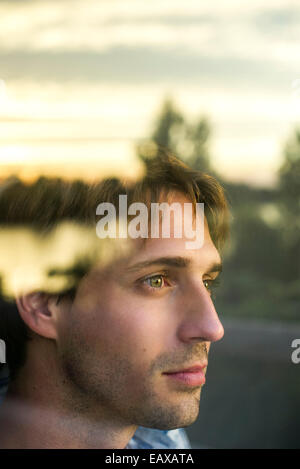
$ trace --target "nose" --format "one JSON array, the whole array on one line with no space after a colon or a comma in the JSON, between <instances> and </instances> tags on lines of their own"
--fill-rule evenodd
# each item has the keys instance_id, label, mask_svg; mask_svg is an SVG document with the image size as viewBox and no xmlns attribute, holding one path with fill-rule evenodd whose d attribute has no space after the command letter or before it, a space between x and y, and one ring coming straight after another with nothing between
<instances>
[{"instance_id":1,"label":"nose","mask_svg":"<svg viewBox=\"0 0 300 469\"><path fill-rule=\"evenodd\" d=\"M189 292L186 292L180 325L178 329L178 337L181 341L186 342L204 341L209 342L215 342L221 339L224 335L224 329L216 311L210 294L201 281L201 285L194 286Z\"/></svg>"}]
</instances>

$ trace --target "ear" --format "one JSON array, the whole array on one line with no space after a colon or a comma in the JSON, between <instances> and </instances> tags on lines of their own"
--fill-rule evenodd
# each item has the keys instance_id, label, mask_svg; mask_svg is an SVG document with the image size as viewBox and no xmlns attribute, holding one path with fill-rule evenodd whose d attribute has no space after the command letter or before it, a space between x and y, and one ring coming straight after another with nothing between
<instances>
[{"instance_id":1,"label":"ear","mask_svg":"<svg viewBox=\"0 0 300 469\"><path fill-rule=\"evenodd\" d=\"M46 338L57 339L57 316L58 308L56 305L55 297L41 292L33 292L35 293L24 294L15 299L20 315L27 326L33 331L39 335Z\"/></svg>"}]
</instances>

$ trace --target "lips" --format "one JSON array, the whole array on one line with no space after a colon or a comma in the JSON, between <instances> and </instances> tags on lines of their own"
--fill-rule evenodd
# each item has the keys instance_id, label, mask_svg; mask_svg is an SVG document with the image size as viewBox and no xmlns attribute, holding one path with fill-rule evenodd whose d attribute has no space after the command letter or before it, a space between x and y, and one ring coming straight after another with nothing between
<instances>
[{"instance_id":1,"label":"lips","mask_svg":"<svg viewBox=\"0 0 300 469\"><path fill-rule=\"evenodd\" d=\"M174 382L178 382L190 387L195 386L200 386L204 385L206 380L205 377L205 370L207 363L202 365L195 365L188 368L167 372L163 373L166 377Z\"/></svg>"},{"instance_id":2,"label":"lips","mask_svg":"<svg viewBox=\"0 0 300 469\"><path fill-rule=\"evenodd\" d=\"M205 364L201 365L195 365L188 368L175 370L175 371L166 372L166 374L181 373L190 373L202 371L207 365L208 364Z\"/></svg>"}]
</instances>

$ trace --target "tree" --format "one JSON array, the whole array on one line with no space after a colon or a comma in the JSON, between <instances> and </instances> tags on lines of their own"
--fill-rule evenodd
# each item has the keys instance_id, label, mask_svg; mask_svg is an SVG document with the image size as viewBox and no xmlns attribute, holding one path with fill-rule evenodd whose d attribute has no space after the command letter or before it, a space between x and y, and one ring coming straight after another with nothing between
<instances>
[{"instance_id":1,"label":"tree","mask_svg":"<svg viewBox=\"0 0 300 469\"><path fill-rule=\"evenodd\" d=\"M171 99L166 99L162 106L161 110L155 123L154 129L150 138L150 143L139 145L137 151L140 158L147 164L147 161L156 154L154 145L151 146L151 142L167 148L191 167L202 171L212 173L207 146L210 133L210 126L208 121L205 117L200 118L194 123L190 123L176 107Z\"/></svg>"}]
</instances>

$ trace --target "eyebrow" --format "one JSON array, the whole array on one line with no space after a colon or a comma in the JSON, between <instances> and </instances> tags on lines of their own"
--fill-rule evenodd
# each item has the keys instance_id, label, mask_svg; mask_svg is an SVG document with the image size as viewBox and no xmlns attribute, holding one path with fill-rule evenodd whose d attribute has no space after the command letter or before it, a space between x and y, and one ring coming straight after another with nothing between
<instances>
[{"instance_id":1,"label":"eyebrow","mask_svg":"<svg viewBox=\"0 0 300 469\"><path fill-rule=\"evenodd\" d=\"M162 265L170 267L183 268L188 268L191 264L191 260L188 258L179 256L175 257L162 257L142 262L133 265L128 267L127 270L130 272L135 272L144 268L147 268L158 265ZM223 268L222 263L217 262L210 265L206 271L206 273L221 272Z\"/></svg>"}]
</instances>

